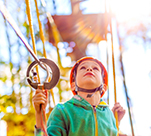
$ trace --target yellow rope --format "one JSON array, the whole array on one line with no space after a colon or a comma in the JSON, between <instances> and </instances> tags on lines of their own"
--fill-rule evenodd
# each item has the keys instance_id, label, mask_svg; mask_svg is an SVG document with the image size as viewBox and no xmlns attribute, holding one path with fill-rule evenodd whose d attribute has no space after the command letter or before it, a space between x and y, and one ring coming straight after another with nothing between
<instances>
[{"instance_id":1,"label":"yellow rope","mask_svg":"<svg viewBox=\"0 0 151 136\"><path fill-rule=\"evenodd\" d=\"M114 53L113 40L112 26L112 17L111 8L109 4L109 14L110 18L109 19L110 30L111 36L111 41L112 55L112 60L113 70L113 74L114 88L114 94L115 104L117 102L117 98L116 85L115 69L115 65L114 60L115 62L114 57ZM117 130L119 130L118 117L118 115L116 111L115 110L115 114L116 124ZM117 136L119 135L118 133Z\"/></svg>"},{"instance_id":2,"label":"yellow rope","mask_svg":"<svg viewBox=\"0 0 151 136\"><path fill-rule=\"evenodd\" d=\"M37 0L33 0L35 1L36 10L38 22L39 25L40 37L43 44L43 54L46 59L47 57L45 47L45 40L43 31L41 22L39 16L40 16L38 7ZM51 89L50 92L52 96L52 99L55 106L55 100L54 96L53 89ZM52 78L49 78L49 82L51 79Z\"/></svg>"},{"instance_id":3,"label":"yellow rope","mask_svg":"<svg viewBox=\"0 0 151 136\"><path fill-rule=\"evenodd\" d=\"M26 7L27 15L29 23L31 35L33 47L33 52L34 50L35 55L37 55L35 42L34 33L33 27L31 14L30 5L30 1L29 0L25 0L26 4ZM39 69L38 71L38 66L36 66L36 70L38 78L38 82L40 83L39 72L38 73Z\"/></svg>"},{"instance_id":4,"label":"yellow rope","mask_svg":"<svg viewBox=\"0 0 151 136\"><path fill-rule=\"evenodd\" d=\"M52 29L52 33L55 41L56 47L57 45L62 39L56 25L51 15L47 12L47 14L48 20L51 25Z\"/></svg>"},{"instance_id":5,"label":"yellow rope","mask_svg":"<svg viewBox=\"0 0 151 136\"><path fill-rule=\"evenodd\" d=\"M42 41L43 45L43 53L45 58L47 58L46 53L45 46L45 42L44 35L41 22L39 16L40 15L39 12L38 7L37 0L33 0L35 1L36 10L38 22L39 25L40 37Z\"/></svg>"},{"instance_id":6,"label":"yellow rope","mask_svg":"<svg viewBox=\"0 0 151 136\"><path fill-rule=\"evenodd\" d=\"M58 50L57 45L62 39L56 25L51 15L50 13L49 15L48 11L46 14L49 22L52 28L52 32L54 39L57 50ZM51 90L52 98L55 105L54 99L55 101L54 96L54 95L52 91ZM59 60L59 53L58 55L58 59L59 61L57 62L61 64L61 60ZM60 64L60 66L61 66L61 65Z\"/></svg>"}]
</instances>

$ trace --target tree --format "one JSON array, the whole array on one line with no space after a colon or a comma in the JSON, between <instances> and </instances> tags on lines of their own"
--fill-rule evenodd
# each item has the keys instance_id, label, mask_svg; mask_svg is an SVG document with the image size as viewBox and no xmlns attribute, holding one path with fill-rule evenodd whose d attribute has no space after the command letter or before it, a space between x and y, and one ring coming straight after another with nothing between
<instances>
[{"instance_id":1,"label":"tree","mask_svg":"<svg viewBox=\"0 0 151 136\"><path fill-rule=\"evenodd\" d=\"M4 18L0 14L1 23L3 30L0 37L1 41L0 50L0 73L1 71L0 78L0 84L2 87L0 97L0 113L3 113L4 115L2 119L7 122L8 128L7 135L15 136L18 135L33 135L34 132L35 116L34 110L32 104L32 98L34 91L27 83L26 78L26 72L28 65L34 60L30 55L25 47L21 41L17 36L11 27ZM19 0L15 1L6 1L4 3L11 14L13 18L28 41L31 45L31 36L28 22L26 12L26 6L24 2ZM36 13L35 5L33 1L31 1L31 7L33 23L34 30L37 48L37 53L38 57L43 57L42 48L37 20ZM47 50L48 56L54 58L60 67L63 76L68 76L68 72L71 68L63 68L60 60L60 56L58 48L54 48L49 42L46 42L46 47L53 50ZM59 102L62 98L62 92L60 88L64 87L64 90L69 90L68 81L61 79L58 84L57 87L59 91ZM42 24L45 25L45 18L46 20L45 10L42 6L41 1L38 5ZM47 114L48 116L53 107L52 104L52 100L51 100L47 109ZM52 51L59 55L55 58L51 55ZM51 97L52 93L49 93L50 98ZM2 39L4 37L5 43Z\"/></svg>"}]
</instances>

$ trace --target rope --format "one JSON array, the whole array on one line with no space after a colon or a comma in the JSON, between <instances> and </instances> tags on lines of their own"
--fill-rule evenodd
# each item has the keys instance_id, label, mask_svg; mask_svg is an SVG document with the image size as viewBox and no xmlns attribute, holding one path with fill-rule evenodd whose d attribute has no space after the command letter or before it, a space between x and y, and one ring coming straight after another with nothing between
<instances>
[{"instance_id":1,"label":"rope","mask_svg":"<svg viewBox=\"0 0 151 136\"><path fill-rule=\"evenodd\" d=\"M45 42L44 35L41 22L39 16L40 15L39 12L38 7L37 0L33 0L35 1L36 10L38 22L39 25L40 37L43 44L43 53L45 58L47 58L46 53L45 46Z\"/></svg>"},{"instance_id":2,"label":"rope","mask_svg":"<svg viewBox=\"0 0 151 136\"><path fill-rule=\"evenodd\" d=\"M45 11L45 13L52 28L52 32L54 39L57 50L58 53L58 51L57 44L61 41L63 41L60 34L54 21L50 13ZM55 100L53 91L51 88L50 92L52 96L52 99L55 106ZM41 0L42 5L45 9L46 5L45 1ZM61 63L61 61L59 57L59 53L58 56L58 63L59 63L61 68L62 68ZM38 7L37 9L38 6L36 6L36 11L38 11ZM50 78L49 81L51 80ZM35 5L37 5L36 3ZM66 78L65 80L67 80ZM41 31L40 32L41 34Z\"/></svg>"},{"instance_id":3,"label":"rope","mask_svg":"<svg viewBox=\"0 0 151 136\"><path fill-rule=\"evenodd\" d=\"M40 38L43 44L43 54L45 58L47 58L46 54L45 45L45 40L43 31L41 22L39 16L40 16L38 8L38 5L36 0L34 0L36 9L36 11L38 22L40 34ZM30 28L32 41L33 45L33 49L35 54L36 54L36 49L34 35L33 27L32 23L31 14L30 8L30 4L29 0L26 0L27 10L27 14ZM46 119L45 108L44 110L43 105L41 105L41 124L44 134L45 135L47 136L46 127ZM52 95L52 97L54 105L55 105L54 93L53 92L51 88L50 92ZM40 80L38 72L38 67L36 67L37 74L38 78L39 83L40 81ZM49 78L49 82L51 79L52 78Z\"/></svg>"},{"instance_id":4,"label":"rope","mask_svg":"<svg viewBox=\"0 0 151 136\"><path fill-rule=\"evenodd\" d=\"M112 18L111 13L111 9L109 8L110 15L109 22L110 26L111 40L112 56L112 61L113 69L113 73L114 87L114 99L116 104L117 100L117 96L116 98L117 95L116 90L116 85L115 72L115 68L114 57L114 53L113 40L112 26L112 19L111 21ZM115 114L116 124L117 130L119 130L118 117L118 115L116 111L115 110Z\"/></svg>"},{"instance_id":5,"label":"rope","mask_svg":"<svg viewBox=\"0 0 151 136\"><path fill-rule=\"evenodd\" d=\"M128 94L126 85L125 76L124 68L122 58L122 53L120 50L120 56L121 68L123 79L124 77L123 83L125 91L126 98L128 109L129 116L131 128L132 134L132 136L135 136L134 131L132 118L131 113L132 115L130 105L130 100ZM119 40L119 44L120 48L122 48L121 45L122 47L121 41L119 37L119 35L118 24L116 20L117 34Z\"/></svg>"},{"instance_id":6,"label":"rope","mask_svg":"<svg viewBox=\"0 0 151 136\"><path fill-rule=\"evenodd\" d=\"M42 24L39 17L40 16L38 7L37 0L33 0L35 1L36 12L39 26L40 36L41 40L43 44L43 54L46 59L47 57L45 47L45 40L43 30L42 28ZM52 96L52 99L55 106L55 102L53 90L51 88L50 92ZM52 78L49 78L49 82L51 79Z\"/></svg>"},{"instance_id":7,"label":"rope","mask_svg":"<svg viewBox=\"0 0 151 136\"><path fill-rule=\"evenodd\" d=\"M109 74L109 58L108 49L109 51L107 41L107 35L108 31L107 28L108 24L108 20L107 16L108 18L107 13L107 1L105 0L105 20L104 18L105 22L105 33L106 47L106 52L107 62L106 61L107 65L108 76ZM109 89L110 91L109 87L110 87L108 84L108 89L107 100L108 106L109 104Z\"/></svg>"},{"instance_id":8,"label":"rope","mask_svg":"<svg viewBox=\"0 0 151 136\"><path fill-rule=\"evenodd\" d=\"M37 55L35 42L34 33L32 19L31 15L30 2L29 0L25 0L26 4L27 15L29 23L31 35L32 40L33 48L35 55ZM44 110L43 105L40 105L41 109L41 119L40 117L42 129L44 133L45 136L47 136L46 127L46 121L45 108ZM39 17L39 13L38 11L37 4L36 0L35 1L36 9L38 21L40 32L40 36L43 43L43 50L45 58L46 58L46 52L44 46L44 36L43 34L42 27ZM38 70L38 66L36 66L36 70L38 78L39 84L40 82L39 74Z\"/></svg>"},{"instance_id":9,"label":"rope","mask_svg":"<svg viewBox=\"0 0 151 136\"><path fill-rule=\"evenodd\" d=\"M32 40L33 50L35 54L36 55L37 55L35 42L34 33L32 20L30 6L30 1L29 0L25 0L26 4L26 7L27 15L29 23L31 35ZM38 78L38 82L40 83L39 73L38 66L36 66L36 70Z\"/></svg>"},{"instance_id":10,"label":"rope","mask_svg":"<svg viewBox=\"0 0 151 136\"><path fill-rule=\"evenodd\" d=\"M62 40L61 36L60 35L56 25L51 15L49 15L51 14L47 12L46 14L48 18L49 22L50 23L52 28L52 32L56 45L60 42L60 38Z\"/></svg>"}]
</instances>

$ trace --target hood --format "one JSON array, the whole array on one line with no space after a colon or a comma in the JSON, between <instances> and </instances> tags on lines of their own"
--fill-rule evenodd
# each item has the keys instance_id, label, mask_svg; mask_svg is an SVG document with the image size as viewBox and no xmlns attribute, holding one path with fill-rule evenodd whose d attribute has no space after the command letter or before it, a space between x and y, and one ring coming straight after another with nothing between
<instances>
[{"instance_id":1,"label":"hood","mask_svg":"<svg viewBox=\"0 0 151 136\"><path fill-rule=\"evenodd\" d=\"M68 101L68 102L73 104L79 107L83 107L85 109L90 109L91 108L92 110L92 105L85 100L85 99L78 95L74 95L73 98ZM101 98L100 101L99 105L95 106L98 107L108 107L108 103L107 105Z\"/></svg>"}]
</instances>

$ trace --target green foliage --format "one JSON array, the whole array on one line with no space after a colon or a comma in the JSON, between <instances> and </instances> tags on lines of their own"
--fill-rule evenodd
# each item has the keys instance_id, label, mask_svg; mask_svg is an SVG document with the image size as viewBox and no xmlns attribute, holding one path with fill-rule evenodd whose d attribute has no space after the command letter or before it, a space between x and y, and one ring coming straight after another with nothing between
<instances>
[{"instance_id":1,"label":"green foliage","mask_svg":"<svg viewBox=\"0 0 151 136\"><path fill-rule=\"evenodd\" d=\"M4 77L0 77L0 79L2 82L6 82L7 78L7 76L2 76Z\"/></svg>"},{"instance_id":2,"label":"green foliage","mask_svg":"<svg viewBox=\"0 0 151 136\"><path fill-rule=\"evenodd\" d=\"M7 123L8 127L7 135L10 136L33 136L34 132L35 118L35 116L34 109L32 109L27 113L29 114L22 115L24 114L8 113L3 117L3 121L4 119Z\"/></svg>"},{"instance_id":3,"label":"green foliage","mask_svg":"<svg viewBox=\"0 0 151 136\"><path fill-rule=\"evenodd\" d=\"M26 31L26 37L29 38L30 33L30 29L29 24L28 26L26 19L24 23L23 22L23 27L25 27Z\"/></svg>"},{"instance_id":4,"label":"green foliage","mask_svg":"<svg viewBox=\"0 0 151 136\"><path fill-rule=\"evenodd\" d=\"M12 97L8 95L4 95L0 97L0 104L1 102L0 108L0 112L7 113L7 110L6 110L8 106L15 107L16 99L15 99Z\"/></svg>"},{"instance_id":5,"label":"green foliage","mask_svg":"<svg viewBox=\"0 0 151 136\"><path fill-rule=\"evenodd\" d=\"M0 55L0 86L2 86L0 93L3 92L3 95L0 94L0 113L2 113L5 115L1 118L7 122L7 135L10 136L33 136L34 134L35 116L34 109L32 106L32 101L33 91L29 89L29 85L27 84L26 77L26 71L28 66L32 61L31 55L26 56L22 53L25 52L19 48L22 46L24 46L21 42L19 38L15 35L15 33L12 34L12 30L8 24L4 23L3 27L4 29L4 33L7 43L6 41L7 47L5 44L1 46L0 44L0 51L2 47L5 47L8 56L6 57ZM29 26L26 15L25 9L26 9L24 1L16 0L17 1L14 0L10 1L6 1L5 5L9 7L9 11L13 12L12 16L20 28L25 37L27 38L29 43L33 43L31 41L31 36ZM63 86L63 90L69 90L68 81L65 81L61 86L61 79L57 85L58 91L59 89L58 96L61 102L62 98L62 88ZM58 64L60 68L61 74L62 76L67 77L69 72L70 68L63 68L61 62L59 51L57 52L58 56ZM39 30L38 29L36 20L37 20L36 16L34 14L33 19L33 28L34 26L36 44L38 45L38 43L40 40ZM41 57L43 56L42 50L42 46L41 44L41 49L37 50L37 55ZM49 110L47 116L48 116L53 108L50 103L49 105ZM43 9L40 9L40 16L44 16L44 18L46 17L42 14L44 14ZM28 110L25 112L21 111L25 108ZM19 59L14 58L18 55ZM24 18L20 19L21 16L24 16ZM33 8L32 9L32 11L35 12ZM35 6L33 5L30 6L33 7ZM9 6L12 5L14 6Z\"/></svg>"}]
</instances>

